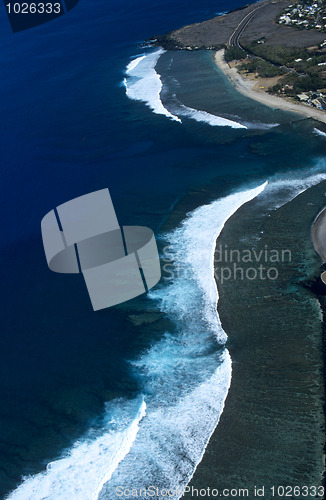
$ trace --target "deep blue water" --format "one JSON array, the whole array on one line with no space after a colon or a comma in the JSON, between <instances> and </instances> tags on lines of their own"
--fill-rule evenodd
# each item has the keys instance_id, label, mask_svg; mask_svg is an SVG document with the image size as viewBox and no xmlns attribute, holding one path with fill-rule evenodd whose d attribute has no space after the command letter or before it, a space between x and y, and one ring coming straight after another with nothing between
<instances>
[{"instance_id":1,"label":"deep blue water","mask_svg":"<svg viewBox=\"0 0 326 500\"><path fill-rule=\"evenodd\" d=\"M206 201L228 194L231 189L255 185L278 172L313 167L322 155L323 139L311 135L312 126L303 124L288 126L284 117L281 128L240 134L232 129L187 121L182 125L154 113L144 104L127 99L122 83L126 66L132 58L144 53L141 41L183 25L207 19L216 14L247 3L246 0L220 1L131 1L81 0L68 15L45 25L13 35L4 11L0 15L1 78L0 83L1 107L1 188L0 206L2 217L0 306L1 322L0 353L0 496L19 484L21 475L39 472L88 429L89 423L103 413L104 403L116 397L135 398L141 391L142 382L130 367L129 361L160 338L170 319L167 312L158 327L143 329L130 321L130 311L147 310L157 312L155 302L148 305L147 297L128 305L93 313L82 278L52 274L46 266L40 232L40 220L52 208L77 196L108 186L121 224L147 224L158 234L173 208L191 192L203 189L207 192ZM201 71L203 87L213 78L231 95L232 91L220 75L216 74L208 54L198 54L196 64L184 58L184 63ZM201 100L190 87L188 95L183 85L178 94L194 106ZM264 112L243 100L242 114L245 110L262 118ZM188 202L187 207L194 209L199 202ZM308 135L310 141L301 140Z\"/></svg>"}]
</instances>

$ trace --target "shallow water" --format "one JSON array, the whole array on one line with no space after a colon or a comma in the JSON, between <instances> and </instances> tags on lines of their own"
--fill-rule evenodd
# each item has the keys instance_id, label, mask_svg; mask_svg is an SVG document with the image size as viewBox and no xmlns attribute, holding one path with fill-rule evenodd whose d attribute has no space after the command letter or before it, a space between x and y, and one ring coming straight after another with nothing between
<instances>
[{"instance_id":1,"label":"shallow water","mask_svg":"<svg viewBox=\"0 0 326 500\"><path fill-rule=\"evenodd\" d=\"M216 268L232 269L232 276L221 284L221 272L217 273L220 297L219 312L223 327L230 337L227 344L233 363L233 374L231 386L221 421L192 482L193 487L248 488L250 498L254 498L254 488L265 486L265 497L272 497L272 486L282 485L297 486L312 485L319 486L324 468L323 459L324 435L325 431L323 409L324 396L321 310L316 297L301 284L319 274L320 266L319 257L315 254L310 237L310 225L324 202L326 185L322 183L309 189L289 203L275 209L270 204L266 213L268 195L263 201L258 199L243 207L231 218L217 241ZM277 279L268 279L269 269L277 270ZM237 253L230 255L230 249L241 249L240 261ZM278 251L279 261L272 260L272 250ZM265 268L262 280L258 271L260 264ZM251 261L245 262L244 257L249 248ZM274 206L278 205L277 192L274 191ZM253 250L261 256L260 261L256 261ZM276 278L274 270L270 277Z\"/></svg>"}]
</instances>

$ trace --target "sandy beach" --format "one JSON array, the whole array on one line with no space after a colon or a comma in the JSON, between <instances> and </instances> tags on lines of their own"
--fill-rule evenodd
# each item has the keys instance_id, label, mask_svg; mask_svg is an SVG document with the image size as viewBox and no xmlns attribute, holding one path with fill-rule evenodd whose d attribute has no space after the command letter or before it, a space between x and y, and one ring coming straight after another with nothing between
<instances>
[{"instance_id":1,"label":"sandy beach","mask_svg":"<svg viewBox=\"0 0 326 500\"><path fill-rule=\"evenodd\" d=\"M326 262L326 206L318 215L315 220L312 227L312 232L311 232L313 244L316 251L321 258L323 262Z\"/></svg>"},{"instance_id":2,"label":"sandy beach","mask_svg":"<svg viewBox=\"0 0 326 500\"><path fill-rule=\"evenodd\" d=\"M308 106L291 102L289 100L268 94L263 91L256 90L256 82L248 78L242 77L235 67L231 68L224 58L224 49L223 49L216 52L215 57L215 61L217 65L234 85L239 92L248 97L274 109L280 109L285 111L294 112L319 121L325 123L326 123L326 113Z\"/></svg>"}]
</instances>

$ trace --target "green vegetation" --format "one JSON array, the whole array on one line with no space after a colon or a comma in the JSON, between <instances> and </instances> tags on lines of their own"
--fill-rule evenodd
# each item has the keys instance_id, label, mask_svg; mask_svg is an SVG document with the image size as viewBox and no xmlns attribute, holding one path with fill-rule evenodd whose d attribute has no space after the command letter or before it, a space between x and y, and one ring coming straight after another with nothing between
<instances>
[{"instance_id":1,"label":"green vegetation","mask_svg":"<svg viewBox=\"0 0 326 500\"><path fill-rule=\"evenodd\" d=\"M284 69L276 66L264 60L256 58L258 59L252 59L249 63L245 62L237 68L242 71L246 71L249 73L257 73L259 77L265 78L269 78L282 75L286 72Z\"/></svg>"},{"instance_id":2,"label":"green vegetation","mask_svg":"<svg viewBox=\"0 0 326 500\"><path fill-rule=\"evenodd\" d=\"M266 45L260 41L258 41L245 45L244 48L250 53L267 61L271 63L279 66L288 65L288 63L296 60L297 59L305 59L309 57L309 55L306 49L295 48L291 48L280 45Z\"/></svg>"},{"instance_id":3,"label":"green vegetation","mask_svg":"<svg viewBox=\"0 0 326 500\"><path fill-rule=\"evenodd\" d=\"M303 92L316 91L323 88L325 85L322 78L317 74L313 75L307 75L301 77L295 74L286 76L281 82L274 86L270 89L271 93L283 93L290 96L295 96L298 94Z\"/></svg>"},{"instance_id":4,"label":"green vegetation","mask_svg":"<svg viewBox=\"0 0 326 500\"><path fill-rule=\"evenodd\" d=\"M323 43L319 48L312 50L297 48L289 48L282 45L265 45L264 40L262 39L244 46L249 55L246 61L239 66L240 70L258 74L261 78L266 78L278 76L283 76L277 85L268 90L272 93L279 93L294 97L303 92L315 92L326 87L326 48Z\"/></svg>"},{"instance_id":5,"label":"green vegetation","mask_svg":"<svg viewBox=\"0 0 326 500\"><path fill-rule=\"evenodd\" d=\"M269 93L291 97L297 100L304 101L309 105L322 109L326 109L326 41L313 49L291 48L280 45L269 45L264 43L264 38L243 46L245 51L234 47L227 48L225 52L227 61L238 60L244 60L238 67L238 69L245 72L255 74L262 78L280 77L277 84L267 90Z\"/></svg>"},{"instance_id":6,"label":"green vegetation","mask_svg":"<svg viewBox=\"0 0 326 500\"><path fill-rule=\"evenodd\" d=\"M246 56L247 56L245 51L234 46L226 47L224 56L226 61L229 62L233 61L234 60L240 60L246 58Z\"/></svg>"},{"instance_id":7,"label":"green vegetation","mask_svg":"<svg viewBox=\"0 0 326 500\"><path fill-rule=\"evenodd\" d=\"M326 41L320 44L319 47L304 48L292 47L287 47L283 45L270 45L265 42L264 37L254 42L243 44L244 50L234 47L225 48L225 58L227 62L235 60L242 60L238 67L240 71L255 74L262 78L267 78L280 77L277 84L267 90L271 93L288 96L305 102L320 109L326 109Z\"/></svg>"}]
</instances>

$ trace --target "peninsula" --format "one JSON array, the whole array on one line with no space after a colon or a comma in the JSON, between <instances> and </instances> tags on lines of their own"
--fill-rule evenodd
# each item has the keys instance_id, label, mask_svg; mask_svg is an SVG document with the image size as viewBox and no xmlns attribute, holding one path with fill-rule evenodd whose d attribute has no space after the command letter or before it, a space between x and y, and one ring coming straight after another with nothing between
<instances>
[{"instance_id":1,"label":"peninsula","mask_svg":"<svg viewBox=\"0 0 326 500\"><path fill-rule=\"evenodd\" d=\"M286 0L263 0L209 20L180 28L165 35L157 37L155 43L169 50L216 50L215 62L241 93L268 106L299 113L317 120L326 123L326 0L302 0L299 4Z\"/></svg>"}]
</instances>

